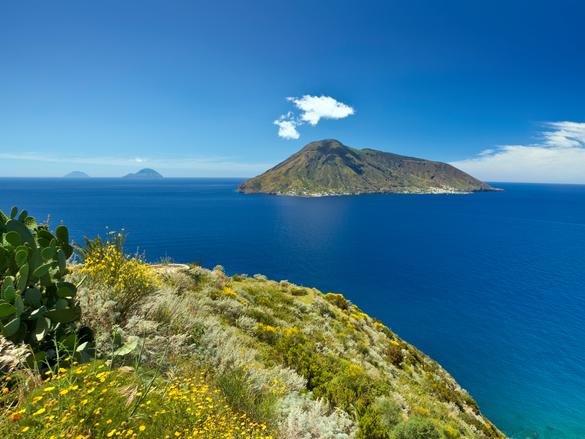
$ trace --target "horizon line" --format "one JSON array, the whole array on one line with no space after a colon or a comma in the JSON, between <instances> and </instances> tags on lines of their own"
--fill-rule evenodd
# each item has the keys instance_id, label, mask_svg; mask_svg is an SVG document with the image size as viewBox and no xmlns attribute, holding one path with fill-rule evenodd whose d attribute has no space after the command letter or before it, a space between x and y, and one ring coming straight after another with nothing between
<instances>
[{"instance_id":1,"label":"horizon line","mask_svg":"<svg viewBox=\"0 0 585 439\"><path fill-rule=\"evenodd\" d=\"M101 179L111 179L124 180L136 182L147 182L164 180L183 179L201 179L234 180L249 179L254 177L246 176L233 177L227 176L169 176L171 177L164 176L161 178L149 178L137 179L125 178L125 176L92 176L77 178L62 176L0 176L0 179L49 179L73 181L83 181ZM552 185L574 185L581 186L585 185L585 182L567 182L527 181L509 181L481 180L485 183L494 184L530 184L537 185L541 184Z\"/></svg>"}]
</instances>

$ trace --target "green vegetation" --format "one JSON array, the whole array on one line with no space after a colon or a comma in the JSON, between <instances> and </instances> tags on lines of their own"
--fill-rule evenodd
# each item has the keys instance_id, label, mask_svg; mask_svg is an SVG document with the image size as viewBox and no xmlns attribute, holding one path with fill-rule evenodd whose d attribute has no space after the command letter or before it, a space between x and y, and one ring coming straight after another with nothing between
<instances>
[{"instance_id":1,"label":"green vegetation","mask_svg":"<svg viewBox=\"0 0 585 439\"><path fill-rule=\"evenodd\" d=\"M239 190L245 193L265 193L283 195L299 195L304 196L373 193L464 193L478 191L494 190L490 186L447 164L393 154L371 149L357 149L348 147L335 140L324 140L311 143L281 163L259 176L253 178L242 184Z\"/></svg>"},{"instance_id":2,"label":"green vegetation","mask_svg":"<svg viewBox=\"0 0 585 439\"><path fill-rule=\"evenodd\" d=\"M149 438L182 437L269 437L265 425L251 420L247 416L235 411L224 401L218 389L212 386L204 373L190 370L188 375L163 378L146 374L144 370L138 371L125 367L112 369L102 362L93 361L82 365L73 365L53 371L47 370L45 382L36 386L27 394L26 398L5 414L0 426L1 437L26 437L33 438L66 437L95 438L118 437L144 437ZM0 386L5 395L12 396L14 386L12 380L25 378L15 374L4 378ZM15 402L4 396L3 404L8 405Z\"/></svg>"},{"instance_id":3,"label":"green vegetation","mask_svg":"<svg viewBox=\"0 0 585 439\"><path fill-rule=\"evenodd\" d=\"M434 424L428 420L420 418L414 417L399 425L394 431L395 439L417 439L421 438L430 439L440 439L441 436Z\"/></svg>"},{"instance_id":4,"label":"green vegetation","mask_svg":"<svg viewBox=\"0 0 585 439\"><path fill-rule=\"evenodd\" d=\"M20 212L14 207L8 216L0 210L0 232L2 236L0 244L0 282L1 287L0 312L2 335L14 343L26 342L32 349L39 362L55 354L54 342L80 347L73 329L73 322L79 318L80 311L74 300L77 290L76 284L64 280L68 272L67 261L74 251L69 242L68 230L65 226L59 225L53 234L44 226L39 224L24 211Z\"/></svg>"},{"instance_id":5,"label":"green vegetation","mask_svg":"<svg viewBox=\"0 0 585 439\"><path fill-rule=\"evenodd\" d=\"M75 297L78 319L65 325L73 335L89 327L87 356L58 344L54 356L27 368L27 349L0 337L0 437L117 437L334 438L403 439L500 438L504 436L480 413L474 401L439 365L396 336L390 329L366 314L340 294L324 293L284 281L274 282L262 276L226 275L221 265L209 270L200 267L174 264L148 265L139 257L125 254L123 236L111 232L106 238L89 241L80 253L83 264L69 266L71 272L58 281L75 285L84 280ZM54 238L67 249L63 230ZM16 253L10 253L7 266L14 267ZM12 271L5 268L0 274L6 279ZM44 287L40 295L53 294ZM49 230L44 225L33 230Z\"/></svg>"},{"instance_id":6,"label":"green vegetation","mask_svg":"<svg viewBox=\"0 0 585 439\"><path fill-rule=\"evenodd\" d=\"M83 260L83 266L79 269L79 273L88 277L91 282L95 285L105 286L107 288L100 288L96 294L108 294L101 300L108 299L116 303L116 311L123 314L129 312L130 308L144 296L155 291L158 281L156 273L137 255L130 257L124 253L125 236L121 233L109 232L105 240L100 237L91 240L85 239L85 248L80 250Z\"/></svg>"}]
</instances>

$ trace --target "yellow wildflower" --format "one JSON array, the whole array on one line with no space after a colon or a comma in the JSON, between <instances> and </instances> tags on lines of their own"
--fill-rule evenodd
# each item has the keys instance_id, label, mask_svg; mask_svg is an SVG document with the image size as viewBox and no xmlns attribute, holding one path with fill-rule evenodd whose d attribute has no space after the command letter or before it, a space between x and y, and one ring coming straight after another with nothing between
<instances>
[{"instance_id":1,"label":"yellow wildflower","mask_svg":"<svg viewBox=\"0 0 585 439\"><path fill-rule=\"evenodd\" d=\"M37 410L37 411L33 413L33 417L34 416L40 415L46 412L46 409L43 407Z\"/></svg>"}]
</instances>

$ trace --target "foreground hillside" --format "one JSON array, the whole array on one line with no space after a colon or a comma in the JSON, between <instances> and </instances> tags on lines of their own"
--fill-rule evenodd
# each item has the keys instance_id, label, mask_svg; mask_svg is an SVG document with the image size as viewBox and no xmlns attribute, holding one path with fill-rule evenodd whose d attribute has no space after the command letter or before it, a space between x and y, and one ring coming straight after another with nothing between
<instances>
[{"instance_id":1,"label":"foreground hillside","mask_svg":"<svg viewBox=\"0 0 585 439\"><path fill-rule=\"evenodd\" d=\"M243 183L239 190L245 193L265 193L283 195L315 196L372 193L465 193L495 189L448 164L410 157L369 149L358 149L349 147L336 140L321 140L309 144L283 162L266 172Z\"/></svg>"},{"instance_id":2,"label":"foreground hillside","mask_svg":"<svg viewBox=\"0 0 585 439\"><path fill-rule=\"evenodd\" d=\"M298 286L287 282L270 281L261 276L250 278L239 276L227 277L219 267L212 271L190 266L167 276L167 299L150 309L151 314L172 316L168 322L159 322L170 328L185 325L182 333L197 332L196 349L217 370L227 371L228 377L234 371L245 371L245 375L257 388L272 387L276 398L274 424L282 437L350 437L356 434L360 437L387 437L393 432L399 437L412 437L398 434L408 423L419 422L431 431L427 437L501 437L500 433L481 415L475 402L439 365L402 340L380 322L365 314L339 294L323 294L317 290ZM172 330L167 335L176 336Z\"/></svg>"},{"instance_id":3,"label":"foreground hillside","mask_svg":"<svg viewBox=\"0 0 585 439\"><path fill-rule=\"evenodd\" d=\"M399 439L498 438L504 436L482 415L473 399L439 365L338 294L321 292L282 281L271 281L262 276L227 276L219 266L212 270L186 265L149 265L124 253L124 236L110 232L106 240L94 239L78 250L81 264L63 265L72 252L65 226L59 226L55 234L14 209L10 216L0 216L2 278L0 308L3 335L0 339L0 437L83 438L119 437L300 438L392 438Z\"/></svg>"},{"instance_id":4,"label":"foreground hillside","mask_svg":"<svg viewBox=\"0 0 585 439\"><path fill-rule=\"evenodd\" d=\"M363 313L339 294L323 294L316 290L257 277L226 276L220 268L209 270L198 267L158 266L160 284L152 294L131 305L124 317L117 314L115 302L103 300L101 292L82 289L79 293L86 325L97 329L98 343L105 351L111 342L108 329L117 331L127 338L139 337L143 346L138 354L144 366L162 367L166 374L199 378L201 372L207 377L196 384L198 389L211 384L226 404L225 411L244 414L250 425L260 425L255 437L263 437L263 426L276 438L383 438L387 437L410 438L503 437L481 414L475 402L439 365L399 338L380 322ZM137 390L126 390L128 394L139 393L140 381L127 372L122 373L114 371L107 377L121 390L134 384ZM92 365L82 372L91 382L85 385L85 393L99 384L99 372L110 369ZM176 408L166 401L167 388L148 397L157 402L153 412ZM66 386L48 392L37 392L41 396L53 396L73 387L68 381ZM140 420L134 428L135 433L150 421ZM83 394L71 404L83 402Z\"/></svg>"}]
</instances>

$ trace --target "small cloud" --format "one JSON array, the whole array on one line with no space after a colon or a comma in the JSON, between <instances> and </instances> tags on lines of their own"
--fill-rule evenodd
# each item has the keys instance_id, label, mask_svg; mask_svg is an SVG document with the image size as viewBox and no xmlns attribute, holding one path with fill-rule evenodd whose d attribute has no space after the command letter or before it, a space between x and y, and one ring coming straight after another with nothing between
<instances>
[{"instance_id":1,"label":"small cloud","mask_svg":"<svg viewBox=\"0 0 585 439\"><path fill-rule=\"evenodd\" d=\"M278 132L278 136L287 139L298 139L300 136L300 134L296 127L298 123L295 121L291 112L286 115L282 116L278 119L272 122L279 127Z\"/></svg>"},{"instance_id":2,"label":"small cloud","mask_svg":"<svg viewBox=\"0 0 585 439\"><path fill-rule=\"evenodd\" d=\"M312 126L316 126L321 119L342 119L354 114L355 110L350 106L328 96L317 96L305 95L299 98L293 97L288 97L287 100L293 103L300 112L299 116L295 116L294 112L289 112L285 115L283 115L273 123L279 127L278 134L281 137L287 139L298 139L300 135L297 127L307 123Z\"/></svg>"},{"instance_id":3,"label":"small cloud","mask_svg":"<svg viewBox=\"0 0 585 439\"><path fill-rule=\"evenodd\" d=\"M524 145L506 145L484 150L475 157L469 159L453 162L451 164L483 180L496 181L545 182L558 183L585 183L585 123L564 121L562 122L552 122L544 124L544 130L539 134L540 142Z\"/></svg>"},{"instance_id":4,"label":"small cloud","mask_svg":"<svg viewBox=\"0 0 585 439\"><path fill-rule=\"evenodd\" d=\"M316 96L306 95L300 98L290 97L286 99L290 101L302 112L300 118L304 122L306 122L313 126L317 125L320 119L342 119L354 114L355 110L351 107L328 96Z\"/></svg>"}]
</instances>

